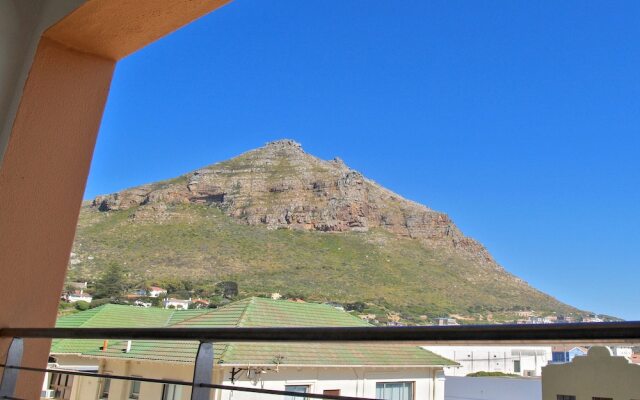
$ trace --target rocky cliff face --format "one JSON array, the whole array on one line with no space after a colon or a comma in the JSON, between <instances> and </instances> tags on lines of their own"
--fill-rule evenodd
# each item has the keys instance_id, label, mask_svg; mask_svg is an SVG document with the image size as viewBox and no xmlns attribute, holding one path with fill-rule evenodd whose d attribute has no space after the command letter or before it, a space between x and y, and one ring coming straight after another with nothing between
<instances>
[{"instance_id":1,"label":"rocky cliff face","mask_svg":"<svg viewBox=\"0 0 640 400\"><path fill-rule=\"evenodd\" d=\"M186 203L208 204L218 207L231 217L250 225L263 225L271 229L281 228L330 232L367 231L373 228L380 228L398 235L419 240L429 247L435 247L474 261L488 268L500 269L485 248L473 239L464 236L447 215L406 199L382 187L346 165L339 159L325 161L305 153L300 144L290 140L280 140L243 154L233 159L210 166L169 181L146 185L95 198L91 206L103 211L135 209L132 220L164 219L167 205Z\"/></svg>"}]
</instances>

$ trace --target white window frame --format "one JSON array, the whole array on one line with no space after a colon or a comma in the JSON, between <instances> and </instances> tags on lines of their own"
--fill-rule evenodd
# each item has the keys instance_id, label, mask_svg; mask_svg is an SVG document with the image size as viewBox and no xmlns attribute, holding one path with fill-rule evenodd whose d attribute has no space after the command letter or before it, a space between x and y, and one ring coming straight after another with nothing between
<instances>
[{"instance_id":1,"label":"white window frame","mask_svg":"<svg viewBox=\"0 0 640 400\"><path fill-rule=\"evenodd\" d=\"M398 379L392 380L388 380L384 379L382 380L376 380L375 382L376 398L377 396L377 389L379 384L391 384L406 383L410 384L411 388L411 395L409 399L410 400L415 400L416 398L416 381L414 380Z\"/></svg>"}]
</instances>

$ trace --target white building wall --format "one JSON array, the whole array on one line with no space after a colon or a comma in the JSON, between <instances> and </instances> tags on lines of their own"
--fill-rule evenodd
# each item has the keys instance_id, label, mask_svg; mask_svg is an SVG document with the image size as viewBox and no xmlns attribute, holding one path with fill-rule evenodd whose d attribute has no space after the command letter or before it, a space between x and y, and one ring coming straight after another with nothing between
<instances>
[{"instance_id":1,"label":"white building wall","mask_svg":"<svg viewBox=\"0 0 640 400\"><path fill-rule=\"evenodd\" d=\"M354 368L299 368L281 367L278 372L272 371L262 374L258 374L258 380L253 380L244 372L238 375L238 379L233 385L230 380L230 370L225 370L225 375L221 384L279 390L284 390L286 385L308 385L312 393L321 393L325 390L340 390L341 395L348 396L376 398L376 383L381 382L407 381L414 382L414 399L419 400L444 400L444 377L437 374L438 370L433 368ZM233 391L221 391L219 400L254 400L261 396L252 393Z\"/></svg>"},{"instance_id":2,"label":"white building wall","mask_svg":"<svg viewBox=\"0 0 640 400\"><path fill-rule=\"evenodd\" d=\"M538 378L510 378L488 377L447 377L445 385L445 400L540 400L542 397L541 380Z\"/></svg>"},{"instance_id":3,"label":"white building wall","mask_svg":"<svg viewBox=\"0 0 640 400\"><path fill-rule=\"evenodd\" d=\"M445 381L441 368L361 368L282 367L260 374L247 376L247 372L243 371L238 374L234 383L231 383L231 367L223 367L215 366L214 371L214 382L232 386L284 390L286 385L310 385L310 392L321 393L325 390L341 390L341 395L376 398L376 383L381 382L406 381L414 382L414 400L445 400ZM107 374L190 381L193 376L193 366L184 364L114 359L103 359L99 361L88 359L95 364L100 362L100 372ZM78 377L72 392L71 400L96 399L100 386L100 379ZM248 400L265 399L266 395L237 391L217 390L215 400ZM109 400L128 399L131 382L113 379L110 385ZM162 384L141 382L139 400L161 400ZM77 364L77 356L62 356L59 361L62 366L66 364ZM191 393L190 388L182 387L181 400L189 400ZM282 400L277 396L269 396L276 400Z\"/></svg>"},{"instance_id":4,"label":"white building wall","mask_svg":"<svg viewBox=\"0 0 640 400\"><path fill-rule=\"evenodd\" d=\"M624 346L610 346L609 349L610 349L613 356L632 357L633 353L633 351L632 347Z\"/></svg>"},{"instance_id":5,"label":"white building wall","mask_svg":"<svg viewBox=\"0 0 640 400\"><path fill-rule=\"evenodd\" d=\"M445 376L465 376L471 373L483 371L491 372L514 373L525 377L529 373L535 376L541 376L541 368L547 365L552 357L552 348L548 346L423 346L423 348L459 363L460 367L444 367ZM515 361L520 361L520 372L515 372Z\"/></svg>"}]
</instances>

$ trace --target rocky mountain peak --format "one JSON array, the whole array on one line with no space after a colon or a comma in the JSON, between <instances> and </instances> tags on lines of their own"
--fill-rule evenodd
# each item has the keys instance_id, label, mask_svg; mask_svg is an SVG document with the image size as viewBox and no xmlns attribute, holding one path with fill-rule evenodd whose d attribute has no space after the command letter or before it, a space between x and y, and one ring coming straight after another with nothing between
<instances>
[{"instance_id":1,"label":"rocky mountain peak","mask_svg":"<svg viewBox=\"0 0 640 400\"><path fill-rule=\"evenodd\" d=\"M135 207L133 220L148 214L151 207L155 207L152 213L165 208L157 206L185 203L205 204L217 207L240 222L251 225L263 225L270 229L282 228L329 232L366 231L379 227L399 236L416 239L426 244L471 257L487 265L497 267L490 255L479 243L463 235L447 215L407 200L367 179L362 174L347 167L340 158L325 161L303 152L301 144L289 139L270 142L262 147L169 181L145 185L94 199L93 206L101 211L123 210Z\"/></svg>"},{"instance_id":2,"label":"rocky mountain peak","mask_svg":"<svg viewBox=\"0 0 640 400\"><path fill-rule=\"evenodd\" d=\"M294 149L303 151L302 146L302 145L294 140L290 139L282 139L274 141L265 143L265 147L269 148L282 149Z\"/></svg>"}]
</instances>

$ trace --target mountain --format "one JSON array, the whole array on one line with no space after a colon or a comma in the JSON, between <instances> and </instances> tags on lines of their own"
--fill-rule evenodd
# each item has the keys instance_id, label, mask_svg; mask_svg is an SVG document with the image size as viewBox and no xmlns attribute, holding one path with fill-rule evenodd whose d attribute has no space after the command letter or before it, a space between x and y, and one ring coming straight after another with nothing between
<instances>
[{"instance_id":1,"label":"mountain","mask_svg":"<svg viewBox=\"0 0 640 400\"><path fill-rule=\"evenodd\" d=\"M447 215L401 197L346 166L340 159L325 161L306 153L298 143L290 140L280 140L224 161L167 181L148 184L96 198L82 207L70 268L73 274L92 277L111 261L121 263L136 274L151 280L178 276L196 281L234 280L238 283L242 294L294 293L314 300L345 302L363 301L374 307L400 312L411 318L419 315L456 314L474 319L506 317L518 311L531 309L546 313L581 313L575 309L533 288L498 265L484 246L463 234Z\"/></svg>"}]
</instances>

